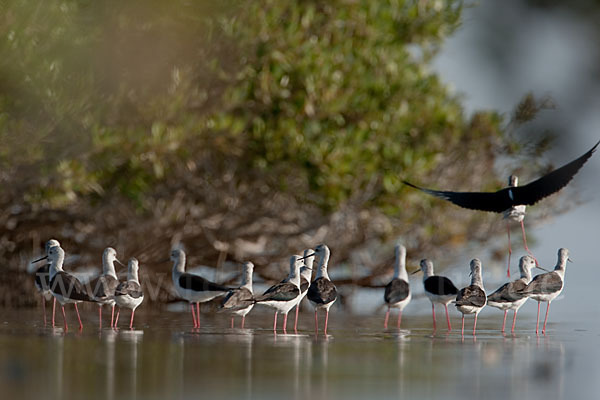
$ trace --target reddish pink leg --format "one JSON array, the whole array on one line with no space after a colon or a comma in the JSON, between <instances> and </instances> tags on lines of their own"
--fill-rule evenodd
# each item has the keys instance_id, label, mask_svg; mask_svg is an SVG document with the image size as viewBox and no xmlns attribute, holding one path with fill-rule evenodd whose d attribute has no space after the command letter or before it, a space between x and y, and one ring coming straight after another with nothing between
<instances>
[{"instance_id":1,"label":"reddish pink leg","mask_svg":"<svg viewBox=\"0 0 600 400\"><path fill-rule=\"evenodd\" d=\"M277 317L278 313L279 312L275 311L274 320L273 329L274 333L276 333L277 323Z\"/></svg>"},{"instance_id":2,"label":"reddish pink leg","mask_svg":"<svg viewBox=\"0 0 600 400\"><path fill-rule=\"evenodd\" d=\"M55 327L55 314L56 302L56 298L53 297L53 304L52 321L52 327Z\"/></svg>"},{"instance_id":3,"label":"reddish pink leg","mask_svg":"<svg viewBox=\"0 0 600 400\"><path fill-rule=\"evenodd\" d=\"M464 315L463 313L462 319L462 323L461 336L464 336Z\"/></svg>"},{"instance_id":4,"label":"reddish pink leg","mask_svg":"<svg viewBox=\"0 0 600 400\"><path fill-rule=\"evenodd\" d=\"M79 325L79 329L82 330L83 326L81 321L79 312L78 311L78 307L76 303L74 303L74 305L78 319Z\"/></svg>"},{"instance_id":5,"label":"reddish pink leg","mask_svg":"<svg viewBox=\"0 0 600 400\"><path fill-rule=\"evenodd\" d=\"M231 320L231 329L235 328L234 327L234 318L232 315Z\"/></svg>"},{"instance_id":6,"label":"reddish pink leg","mask_svg":"<svg viewBox=\"0 0 600 400\"><path fill-rule=\"evenodd\" d=\"M198 324L197 324L195 312L194 305L193 303L190 303L191 311L193 319L193 327L196 328L198 327Z\"/></svg>"},{"instance_id":7,"label":"reddish pink leg","mask_svg":"<svg viewBox=\"0 0 600 400\"><path fill-rule=\"evenodd\" d=\"M397 329L400 329L401 325L402 313L402 311L399 311L399 313L397 323Z\"/></svg>"},{"instance_id":8,"label":"reddish pink leg","mask_svg":"<svg viewBox=\"0 0 600 400\"><path fill-rule=\"evenodd\" d=\"M100 304L98 309L99 311L99 327L101 330L102 326L102 307Z\"/></svg>"},{"instance_id":9,"label":"reddish pink leg","mask_svg":"<svg viewBox=\"0 0 600 400\"><path fill-rule=\"evenodd\" d=\"M114 327L115 323L114 322L114 314L115 306L113 303L111 313L111 328Z\"/></svg>"},{"instance_id":10,"label":"reddish pink leg","mask_svg":"<svg viewBox=\"0 0 600 400\"><path fill-rule=\"evenodd\" d=\"M45 298L43 294L41 296L42 300L43 316L44 322L44 326L48 325L47 324L46 311L45 302Z\"/></svg>"},{"instance_id":11,"label":"reddish pink leg","mask_svg":"<svg viewBox=\"0 0 600 400\"><path fill-rule=\"evenodd\" d=\"M284 315L283 328L284 335L285 334L287 334L287 318L288 314L286 312Z\"/></svg>"},{"instance_id":12,"label":"reddish pink leg","mask_svg":"<svg viewBox=\"0 0 600 400\"><path fill-rule=\"evenodd\" d=\"M115 328L116 329L118 325L118 321L120 314L120 307L117 311L117 312L114 323L113 328Z\"/></svg>"},{"instance_id":13,"label":"reddish pink leg","mask_svg":"<svg viewBox=\"0 0 600 400\"><path fill-rule=\"evenodd\" d=\"M540 303L538 300L538 309L537 313L536 328L536 336L539 332L539 321L540 307Z\"/></svg>"},{"instance_id":14,"label":"reddish pink leg","mask_svg":"<svg viewBox=\"0 0 600 400\"><path fill-rule=\"evenodd\" d=\"M433 324L433 330L435 333L436 329L436 322L435 309L433 301L432 304L432 308Z\"/></svg>"},{"instance_id":15,"label":"reddish pink leg","mask_svg":"<svg viewBox=\"0 0 600 400\"><path fill-rule=\"evenodd\" d=\"M246 315L242 316L241 328L244 329L245 320L245 316Z\"/></svg>"},{"instance_id":16,"label":"reddish pink leg","mask_svg":"<svg viewBox=\"0 0 600 400\"><path fill-rule=\"evenodd\" d=\"M299 303L296 307L295 314L294 331L294 333L297 333L297 326L299 310Z\"/></svg>"},{"instance_id":17,"label":"reddish pink leg","mask_svg":"<svg viewBox=\"0 0 600 400\"><path fill-rule=\"evenodd\" d=\"M549 303L548 301L547 308L545 316L544 323L542 331L542 334L545 335L546 329L546 324L548 316L549 309L550 305L550 301Z\"/></svg>"},{"instance_id":18,"label":"reddish pink leg","mask_svg":"<svg viewBox=\"0 0 600 400\"><path fill-rule=\"evenodd\" d=\"M200 313L199 302L196 303L197 315L197 328L199 328L201 327L200 320Z\"/></svg>"},{"instance_id":19,"label":"reddish pink leg","mask_svg":"<svg viewBox=\"0 0 600 400\"><path fill-rule=\"evenodd\" d=\"M510 236L510 224L509 220L507 220L507 224L508 242L508 260L507 277L510 278L510 263L512 252Z\"/></svg>"},{"instance_id":20,"label":"reddish pink leg","mask_svg":"<svg viewBox=\"0 0 600 400\"><path fill-rule=\"evenodd\" d=\"M504 313L503 323L501 332L504 333L505 331L505 324L508 310L505 310Z\"/></svg>"},{"instance_id":21,"label":"reddish pink leg","mask_svg":"<svg viewBox=\"0 0 600 400\"><path fill-rule=\"evenodd\" d=\"M325 336L327 336L328 320L328 314L329 312L327 308L326 313L326 315L324 331Z\"/></svg>"},{"instance_id":22,"label":"reddish pink leg","mask_svg":"<svg viewBox=\"0 0 600 400\"><path fill-rule=\"evenodd\" d=\"M68 326L67 322L66 317L64 306L65 305L61 305L63 317L64 323L65 332L69 331L68 330Z\"/></svg>"},{"instance_id":23,"label":"reddish pink leg","mask_svg":"<svg viewBox=\"0 0 600 400\"><path fill-rule=\"evenodd\" d=\"M384 323L384 329L387 329L388 325L389 316L390 310L389 306L386 312Z\"/></svg>"},{"instance_id":24,"label":"reddish pink leg","mask_svg":"<svg viewBox=\"0 0 600 400\"><path fill-rule=\"evenodd\" d=\"M315 335L318 335L318 322L317 309L315 309Z\"/></svg>"},{"instance_id":25,"label":"reddish pink leg","mask_svg":"<svg viewBox=\"0 0 600 400\"><path fill-rule=\"evenodd\" d=\"M134 317L135 310L133 308L131 314L130 324L129 328L132 329Z\"/></svg>"},{"instance_id":26,"label":"reddish pink leg","mask_svg":"<svg viewBox=\"0 0 600 400\"><path fill-rule=\"evenodd\" d=\"M478 316L476 312L475 316L473 330L473 335L474 337L476 332L477 318Z\"/></svg>"},{"instance_id":27,"label":"reddish pink leg","mask_svg":"<svg viewBox=\"0 0 600 400\"><path fill-rule=\"evenodd\" d=\"M517 312L517 310L515 310L514 313L512 327L511 332L514 333L516 320Z\"/></svg>"},{"instance_id":28,"label":"reddish pink leg","mask_svg":"<svg viewBox=\"0 0 600 400\"><path fill-rule=\"evenodd\" d=\"M444 304L445 308L446 317L447 321L448 331L449 332L452 330L448 312L447 305L448 304Z\"/></svg>"}]
</instances>

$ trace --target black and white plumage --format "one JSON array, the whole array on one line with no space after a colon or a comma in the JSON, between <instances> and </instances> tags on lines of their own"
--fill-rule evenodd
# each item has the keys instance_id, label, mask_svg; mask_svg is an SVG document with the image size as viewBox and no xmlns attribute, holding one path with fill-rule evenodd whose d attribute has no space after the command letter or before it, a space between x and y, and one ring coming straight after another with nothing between
<instances>
[{"instance_id":1,"label":"black and white plumage","mask_svg":"<svg viewBox=\"0 0 600 400\"><path fill-rule=\"evenodd\" d=\"M456 307L462 314L462 327L461 334L464 335L464 320L465 314L475 314L473 329L473 335L475 335L477 322L477 317L479 313L485 306L487 302L487 297L483 288L482 275L482 262L478 259L473 259L470 263L471 284L458 292L455 303Z\"/></svg>"},{"instance_id":2,"label":"black and white plumage","mask_svg":"<svg viewBox=\"0 0 600 400\"><path fill-rule=\"evenodd\" d=\"M287 335L287 316L289 312L298 302L300 295L300 268L302 264L302 257L294 254L290 259L290 271L288 279L273 286L268 289L262 295L255 297L255 302L259 304L265 305L275 309L273 330L276 334L277 326L277 317L278 313L284 314L283 331Z\"/></svg>"},{"instance_id":3,"label":"black and white plumage","mask_svg":"<svg viewBox=\"0 0 600 400\"><path fill-rule=\"evenodd\" d=\"M50 277L50 263L47 263L36 269L34 279L35 287L41 295L44 321L45 326L47 323L45 304L46 301L52 299L53 301L52 324L53 328L55 325L55 315L56 299L52 295L49 285ZM45 254L48 255L48 251L51 247L60 246L60 243L54 239L49 239L45 245Z\"/></svg>"},{"instance_id":4,"label":"black and white plumage","mask_svg":"<svg viewBox=\"0 0 600 400\"><path fill-rule=\"evenodd\" d=\"M318 269L315 278L308 289L307 297L311 303L315 308L315 333L318 334L318 310L323 308L326 312L324 334L327 335L328 319L329 308L336 302L338 294L336 287L330 279L328 273L328 265L330 257L330 249L324 244L320 244L314 250L319 259Z\"/></svg>"},{"instance_id":5,"label":"black and white plumage","mask_svg":"<svg viewBox=\"0 0 600 400\"><path fill-rule=\"evenodd\" d=\"M295 315L294 330L297 334L297 328L299 309L300 305L302 301L306 296L311 283L312 269L314 261L314 251L311 249L305 249L302 259L304 260L304 265L300 269L300 295L298 298L297 303L295 307ZM288 281L289 277L286 277L282 282Z\"/></svg>"},{"instance_id":6,"label":"black and white plumage","mask_svg":"<svg viewBox=\"0 0 600 400\"><path fill-rule=\"evenodd\" d=\"M517 186L518 181L516 176L510 176L509 181L509 186L496 192L464 192L442 191L422 188L406 181L405 184L431 195L444 199L464 208L490 212L503 213L505 218L521 223L525 248L531 256L531 253L527 247L523 221L525 214L525 206L533 205L544 198L556 193L568 184L596 150L600 142L598 142L588 151L578 158L530 183L523 186ZM509 269L508 275L510 278L510 256L511 250L509 246ZM510 230L509 232L509 245L510 247Z\"/></svg>"},{"instance_id":7,"label":"black and white plumage","mask_svg":"<svg viewBox=\"0 0 600 400\"><path fill-rule=\"evenodd\" d=\"M424 290L426 295L430 300L432 304L433 327L434 333L436 330L435 303L444 304L445 309L448 331L451 331L451 325L448 312L447 305L456 298L458 290L449 278L442 276L434 275L433 262L428 259L423 259L420 263L421 270L424 275L423 280Z\"/></svg>"},{"instance_id":8,"label":"black and white plumage","mask_svg":"<svg viewBox=\"0 0 600 400\"><path fill-rule=\"evenodd\" d=\"M114 298L115 290L119 284L114 264L115 261L122 265L123 265L117 258L117 253L115 249L111 247L109 247L104 250L102 257L102 274L98 277L90 282L91 292L93 298L99 307L98 311L99 315L99 327L102 328L102 306L107 305L111 307L111 327L114 327L114 314L115 302Z\"/></svg>"},{"instance_id":9,"label":"black and white plumage","mask_svg":"<svg viewBox=\"0 0 600 400\"><path fill-rule=\"evenodd\" d=\"M497 308L504 311L504 315L502 327L502 333L505 329L506 317L509 310L514 310L511 332L514 332L517 313L519 309L526 301L529 298L522 292L530 282L532 278L531 270L536 267L535 259L528 255L521 257L519 262L520 278L516 280L503 285L487 297L487 305Z\"/></svg>"},{"instance_id":10,"label":"black and white plumage","mask_svg":"<svg viewBox=\"0 0 600 400\"><path fill-rule=\"evenodd\" d=\"M65 255L64 250L59 246L53 246L48 251L48 255L34 262L46 259L50 259L50 278L49 285L51 293L61 305L64 321L64 327L66 332L68 329L64 306L66 304L74 304L79 323L80 331L83 327L80 316L78 311L77 304L83 301L94 302L90 295L85 289L84 285L76 278L63 270L63 266Z\"/></svg>"},{"instance_id":11,"label":"black and white plumage","mask_svg":"<svg viewBox=\"0 0 600 400\"><path fill-rule=\"evenodd\" d=\"M400 329L401 323L402 312L411 299L411 293L408 281L408 275L406 269L406 248L400 244L395 245L395 262L394 277L388 284L385 289L384 298L387 308L384 324L384 329L387 329L390 310L392 308L397 308L399 311L397 324L397 328Z\"/></svg>"},{"instance_id":12,"label":"black and white plumage","mask_svg":"<svg viewBox=\"0 0 600 400\"><path fill-rule=\"evenodd\" d=\"M538 302L538 309L536 325L536 335L539 331L540 302L548 302L542 333L545 334L548 315L550 304L562 291L564 287L564 277L566 270L566 262L570 261L568 248L560 248L558 251L558 260L554 270L550 272L535 276L529 284L524 289L519 292Z\"/></svg>"},{"instance_id":13,"label":"black and white plumage","mask_svg":"<svg viewBox=\"0 0 600 400\"><path fill-rule=\"evenodd\" d=\"M251 311L255 304L253 296L253 274L254 264L248 261L243 264L243 268L242 281L240 287L235 289L230 290L221 303L221 307L232 314L231 321L231 328L234 328L234 316L242 316L241 328L243 329L245 324L245 316Z\"/></svg>"},{"instance_id":14,"label":"black and white plumage","mask_svg":"<svg viewBox=\"0 0 600 400\"><path fill-rule=\"evenodd\" d=\"M139 261L135 258L131 258L128 263L128 272L127 281L119 283L114 292L114 301L119 308L114 326L116 329L121 308L126 308L131 309L131 315L129 328L132 330L135 311L138 306L144 301L144 294L139 279Z\"/></svg>"},{"instance_id":15,"label":"black and white plumage","mask_svg":"<svg viewBox=\"0 0 600 400\"><path fill-rule=\"evenodd\" d=\"M214 283L198 275L185 272L186 255L184 251L180 249L176 249L171 252L170 258L174 263L172 271L172 280L176 291L179 296L190 303L193 317L194 328L200 328L200 314L199 303L206 302L223 295L225 295L232 289L227 287ZM197 319L194 309L194 303L196 305Z\"/></svg>"}]
</instances>

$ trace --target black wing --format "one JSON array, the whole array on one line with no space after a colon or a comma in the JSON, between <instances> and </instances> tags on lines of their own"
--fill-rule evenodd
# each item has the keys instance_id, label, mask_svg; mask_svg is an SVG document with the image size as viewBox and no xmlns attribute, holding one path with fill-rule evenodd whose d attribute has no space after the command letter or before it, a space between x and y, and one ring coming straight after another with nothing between
<instances>
[{"instance_id":1,"label":"black wing","mask_svg":"<svg viewBox=\"0 0 600 400\"><path fill-rule=\"evenodd\" d=\"M35 277L35 283L38 290L43 291L49 290L49 270L50 264L46 264L36 270Z\"/></svg>"},{"instance_id":2,"label":"black wing","mask_svg":"<svg viewBox=\"0 0 600 400\"><path fill-rule=\"evenodd\" d=\"M447 278L442 276L437 276L435 275L428 278L424 281L424 287L427 292L437 295L454 295L458 294L458 290L451 280Z\"/></svg>"},{"instance_id":3,"label":"black wing","mask_svg":"<svg viewBox=\"0 0 600 400\"><path fill-rule=\"evenodd\" d=\"M520 280L515 281L507 283L503 285L493 293L488 296L488 301L492 301L500 303L511 303L526 297L522 292L527 285L524 281Z\"/></svg>"},{"instance_id":4,"label":"black wing","mask_svg":"<svg viewBox=\"0 0 600 400\"><path fill-rule=\"evenodd\" d=\"M53 293L57 293L63 297L75 300L88 301L94 301L86 290L82 283L73 276L63 271L59 271L50 282L50 288Z\"/></svg>"},{"instance_id":5,"label":"black wing","mask_svg":"<svg viewBox=\"0 0 600 400\"><path fill-rule=\"evenodd\" d=\"M483 289L476 285L471 285L460 290L457 296L456 301L456 305L459 306L463 305L468 306L483 307L486 303L486 295Z\"/></svg>"},{"instance_id":6,"label":"black wing","mask_svg":"<svg viewBox=\"0 0 600 400\"><path fill-rule=\"evenodd\" d=\"M115 290L119 284L118 280L111 276L103 275L90 282L93 297L100 299L104 299L112 296L115 294Z\"/></svg>"},{"instance_id":7,"label":"black wing","mask_svg":"<svg viewBox=\"0 0 600 400\"><path fill-rule=\"evenodd\" d=\"M310 282L307 280L303 278L301 278L301 282L300 289L302 293L308 290L309 286L310 286Z\"/></svg>"},{"instance_id":8,"label":"black wing","mask_svg":"<svg viewBox=\"0 0 600 400\"><path fill-rule=\"evenodd\" d=\"M240 289L235 289L229 292L222 302L220 307L227 309L231 309L244 308L253 304L254 304L254 300L252 292L246 288L238 288Z\"/></svg>"},{"instance_id":9,"label":"black wing","mask_svg":"<svg viewBox=\"0 0 600 400\"><path fill-rule=\"evenodd\" d=\"M568 184L592 155L600 143L599 141L587 152L578 158L563 166L526 185L512 188L515 201L515 204L533 205L540 200L558 191Z\"/></svg>"},{"instance_id":10,"label":"black wing","mask_svg":"<svg viewBox=\"0 0 600 400\"><path fill-rule=\"evenodd\" d=\"M406 299L410 293L409 285L406 281L396 278L395 278L386 286L384 295L384 299L386 303L392 304L397 303L401 301Z\"/></svg>"},{"instance_id":11,"label":"black wing","mask_svg":"<svg viewBox=\"0 0 600 400\"><path fill-rule=\"evenodd\" d=\"M403 183L426 193L443 199L451 202L454 204L464 208L499 213L504 211L516 204L511 199L508 192L509 188L502 189L496 192L463 192L441 191L433 190L419 187L404 180Z\"/></svg>"},{"instance_id":12,"label":"black wing","mask_svg":"<svg viewBox=\"0 0 600 400\"><path fill-rule=\"evenodd\" d=\"M219 291L226 292L232 289L231 288L220 285L207 280L197 275L188 273L183 273L179 279L179 284L182 288L198 292L205 291Z\"/></svg>"},{"instance_id":13,"label":"black wing","mask_svg":"<svg viewBox=\"0 0 600 400\"><path fill-rule=\"evenodd\" d=\"M317 304L328 304L337 299L337 290L334 284L329 280L322 277L313 281L308 290L307 295L308 299L313 302Z\"/></svg>"},{"instance_id":14,"label":"black wing","mask_svg":"<svg viewBox=\"0 0 600 400\"><path fill-rule=\"evenodd\" d=\"M556 292L562 289L563 285L563 282L558 273L554 272L549 273L541 274L534 277L534 278L526 288L521 292L529 295L534 294L544 294Z\"/></svg>"},{"instance_id":15,"label":"black wing","mask_svg":"<svg viewBox=\"0 0 600 400\"><path fill-rule=\"evenodd\" d=\"M255 299L257 301L287 301L292 300L297 297L300 293L300 289L295 285L288 282L277 284L268 289L264 294L260 296Z\"/></svg>"},{"instance_id":16,"label":"black wing","mask_svg":"<svg viewBox=\"0 0 600 400\"><path fill-rule=\"evenodd\" d=\"M143 292L140 285L134 281L125 281L127 282L122 282L116 287L115 292L115 296L121 296L128 295L132 297L132 298L136 298L143 297Z\"/></svg>"}]
</instances>

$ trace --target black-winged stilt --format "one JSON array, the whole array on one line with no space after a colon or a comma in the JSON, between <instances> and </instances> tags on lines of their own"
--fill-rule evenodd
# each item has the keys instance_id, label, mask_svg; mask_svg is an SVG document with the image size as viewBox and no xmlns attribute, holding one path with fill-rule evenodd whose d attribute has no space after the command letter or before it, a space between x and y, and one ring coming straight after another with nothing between
<instances>
[{"instance_id":1,"label":"black-winged stilt","mask_svg":"<svg viewBox=\"0 0 600 400\"><path fill-rule=\"evenodd\" d=\"M254 264L248 261L243 264L243 271L241 284L239 288L232 289L226 296L221 303L221 307L232 314L231 321L231 328L234 328L234 316L242 316L241 327L243 330L245 323L245 316L251 311L255 304L253 296L253 274Z\"/></svg>"},{"instance_id":2,"label":"black-winged stilt","mask_svg":"<svg viewBox=\"0 0 600 400\"><path fill-rule=\"evenodd\" d=\"M46 310L45 305L46 301L51 299L53 300L52 321L52 326L55 327L55 313L56 299L53 297L49 287L49 275L50 263L48 262L36 270L35 273L34 283L36 288L41 295L42 299L43 316L44 320L44 325L47 325ZM52 247L56 246L60 246L59 242L55 239L51 239L46 242L45 247L45 254L48 255L48 250Z\"/></svg>"},{"instance_id":3,"label":"black-winged stilt","mask_svg":"<svg viewBox=\"0 0 600 400\"><path fill-rule=\"evenodd\" d=\"M557 192L569 183L575 175L592 155L600 143L599 141L588 151L580 157L528 184L523 186L517 186L519 180L514 175L509 177L509 186L496 192L458 192L433 190L419 187L406 181L402 181L407 185L434 196L444 199L464 208L499 213L503 213L505 219L520 222L523 236L524 246L527 252L533 256L527 245L523 220L525 215L525 209L527 205L533 205L544 198ZM510 235L509 222L507 221L509 248L508 267L507 274L510 279L510 256L512 252L510 245Z\"/></svg>"},{"instance_id":4,"label":"black-winged stilt","mask_svg":"<svg viewBox=\"0 0 600 400\"><path fill-rule=\"evenodd\" d=\"M225 295L232 289L227 287L214 283L198 275L185 272L186 255L184 251L180 249L171 250L170 258L174 263L172 271L172 280L175 288L179 296L190 303L193 318L194 328L200 328L200 312L199 303L206 302L223 295ZM196 305L197 319L194 310L194 303Z\"/></svg>"},{"instance_id":5,"label":"black-winged stilt","mask_svg":"<svg viewBox=\"0 0 600 400\"><path fill-rule=\"evenodd\" d=\"M128 263L128 270L127 281L119 283L114 292L114 301L119 308L117 314L114 324L114 328L117 328L117 325L121 308L126 308L131 309L130 323L129 328L132 329L133 325L135 310L144 301L144 294L139 279L139 261L135 258L131 258Z\"/></svg>"},{"instance_id":6,"label":"black-winged stilt","mask_svg":"<svg viewBox=\"0 0 600 400\"><path fill-rule=\"evenodd\" d=\"M456 298L455 304L457 309L462 313L462 325L461 334L464 335L464 322L465 314L475 314L473 329L473 336L475 336L477 321L477 317L479 313L485 306L487 301L486 294L483 288L482 275L482 262L478 259L473 259L470 263L471 284L464 288L460 289Z\"/></svg>"},{"instance_id":7,"label":"black-winged stilt","mask_svg":"<svg viewBox=\"0 0 600 400\"><path fill-rule=\"evenodd\" d=\"M324 244L319 244L314 251L319 258L319 262L317 272L315 278L308 289L307 297L311 303L315 308L315 333L318 334L318 310L323 308L326 312L324 330L324 334L327 335L328 319L329 310L336 300L338 295L336 287L330 279L328 273L328 264L330 256L330 249Z\"/></svg>"},{"instance_id":8,"label":"black-winged stilt","mask_svg":"<svg viewBox=\"0 0 600 400\"><path fill-rule=\"evenodd\" d=\"M91 290L92 297L98 305L99 321L99 328L102 328L102 306L105 305L111 306L111 327L114 327L114 314L115 302L114 298L115 290L119 283L115 269L114 263L115 261L122 265L124 265L117 258L117 253L115 249L111 247L107 247L104 251L102 257L102 275L93 280L89 283Z\"/></svg>"},{"instance_id":9,"label":"black-winged stilt","mask_svg":"<svg viewBox=\"0 0 600 400\"><path fill-rule=\"evenodd\" d=\"M411 299L410 287L408 281L408 275L406 269L406 248L400 244L395 245L395 263L394 276L385 289L384 296L384 300L387 305L387 309L384 324L384 329L387 329L390 311L391 308L395 308L399 309L397 324L397 328L400 329L401 323L402 312Z\"/></svg>"},{"instance_id":10,"label":"black-winged stilt","mask_svg":"<svg viewBox=\"0 0 600 400\"><path fill-rule=\"evenodd\" d=\"M458 290L449 278L442 276L434 275L433 261L424 258L420 263L420 271L424 272L423 281L424 289L425 293L432 303L433 329L436 332L435 303L444 304L445 309L448 331L451 332L451 325L448 313L447 305L453 300L455 300ZM412 273L420 272L418 270Z\"/></svg>"},{"instance_id":11,"label":"black-winged stilt","mask_svg":"<svg viewBox=\"0 0 600 400\"><path fill-rule=\"evenodd\" d=\"M313 263L314 263L314 251L311 249L306 249L303 254L304 265L300 269L300 290L301 292L298 298L297 303L295 307L295 311L294 332L297 333L297 327L299 310L302 300L306 297L311 280ZM286 282L290 279L287 277L281 282Z\"/></svg>"}]
</instances>

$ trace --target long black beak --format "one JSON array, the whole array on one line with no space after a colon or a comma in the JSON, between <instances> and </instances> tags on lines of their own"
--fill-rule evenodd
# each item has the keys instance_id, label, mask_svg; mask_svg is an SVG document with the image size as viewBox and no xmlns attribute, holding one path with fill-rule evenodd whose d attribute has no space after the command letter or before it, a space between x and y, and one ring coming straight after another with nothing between
<instances>
[{"instance_id":1,"label":"long black beak","mask_svg":"<svg viewBox=\"0 0 600 400\"><path fill-rule=\"evenodd\" d=\"M311 253L313 254L310 254L306 256L299 258L298 259L298 260L302 260L310 257L316 255L316 253Z\"/></svg>"},{"instance_id":2,"label":"long black beak","mask_svg":"<svg viewBox=\"0 0 600 400\"><path fill-rule=\"evenodd\" d=\"M31 262L31 264L33 264L39 262L48 258L47 254L46 256L40 258Z\"/></svg>"},{"instance_id":3,"label":"long black beak","mask_svg":"<svg viewBox=\"0 0 600 400\"><path fill-rule=\"evenodd\" d=\"M119 264L124 267L126 267L126 265L121 262L121 261L116 258L115 257L115 261Z\"/></svg>"},{"instance_id":4,"label":"long black beak","mask_svg":"<svg viewBox=\"0 0 600 400\"><path fill-rule=\"evenodd\" d=\"M410 274L413 275L414 275L422 271L419 269L415 270L415 271Z\"/></svg>"},{"instance_id":5,"label":"long black beak","mask_svg":"<svg viewBox=\"0 0 600 400\"><path fill-rule=\"evenodd\" d=\"M537 268L546 272L551 272L551 271L539 266L540 265L536 265L536 269Z\"/></svg>"},{"instance_id":6,"label":"long black beak","mask_svg":"<svg viewBox=\"0 0 600 400\"><path fill-rule=\"evenodd\" d=\"M569 258L566 260L569 262L573 262L573 260Z\"/></svg>"}]
</instances>

